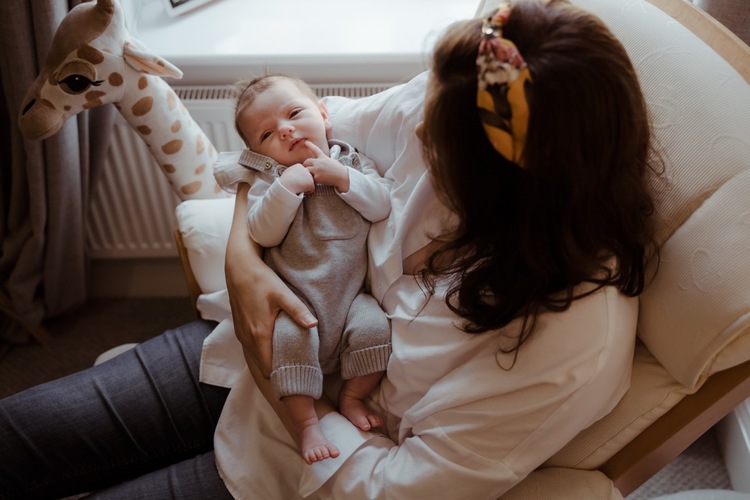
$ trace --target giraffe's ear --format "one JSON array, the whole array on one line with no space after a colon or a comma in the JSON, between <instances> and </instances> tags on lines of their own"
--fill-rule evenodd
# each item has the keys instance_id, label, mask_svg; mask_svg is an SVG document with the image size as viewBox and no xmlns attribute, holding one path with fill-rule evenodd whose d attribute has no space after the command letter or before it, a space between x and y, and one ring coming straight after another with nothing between
<instances>
[{"instance_id":1,"label":"giraffe's ear","mask_svg":"<svg viewBox=\"0 0 750 500\"><path fill-rule=\"evenodd\" d=\"M149 52L133 43L129 41L124 44L124 51L123 55L126 63L135 69L144 73L163 77L168 76L180 79L183 75L182 71L165 59Z\"/></svg>"}]
</instances>

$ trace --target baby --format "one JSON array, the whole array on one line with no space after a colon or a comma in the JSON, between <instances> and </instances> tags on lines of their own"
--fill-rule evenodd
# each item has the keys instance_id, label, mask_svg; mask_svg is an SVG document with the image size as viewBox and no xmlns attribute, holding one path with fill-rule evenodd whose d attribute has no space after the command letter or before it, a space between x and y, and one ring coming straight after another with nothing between
<instances>
[{"instance_id":1,"label":"baby","mask_svg":"<svg viewBox=\"0 0 750 500\"><path fill-rule=\"evenodd\" d=\"M314 400L322 395L323 375L340 370L344 382L338 398L339 410L355 425L364 431L382 425L382 419L365 405L364 400L379 382L386 369L391 350L389 322L376 300L364 291L367 262L367 236L370 223L384 219L390 214L390 182L379 175L371 160L357 153L349 144L329 138L331 125L324 105L304 81L282 75L268 75L239 83L235 112L235 126L247 147L237 160L221 156L214 169L215 178L225 190L234 191L238 182L250 183L247 220L250 236L265 249L264 259L306 304L319 321L316 328L302 329L283 311L277 318L274 331L271 381L275 394L286 407L294 424L293 436L307 463L338 456L340 451L327 440L320 426L314 407Z\"/></svg>"}]
</instances>

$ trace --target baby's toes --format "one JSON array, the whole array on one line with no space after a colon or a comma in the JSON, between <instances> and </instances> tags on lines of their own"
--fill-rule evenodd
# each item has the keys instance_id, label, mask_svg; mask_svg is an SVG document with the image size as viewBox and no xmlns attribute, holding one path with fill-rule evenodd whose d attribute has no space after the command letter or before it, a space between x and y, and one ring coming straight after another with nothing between
<instances>
[{"instance_id":1,"label":"baby's toes","mask_svg":"<svg viewBox=\"0 0 750 500\"><path fill-rule=\"evenodd\" d=\"M371 427L374 428L380 427L383 425L383 421L381 417L375 414L369 414L368 416L367 414L367 419Z\"/></svg>"},{"instance_id":2,"label":"baby's toes","mask_svg":"<svg viewBox=\"0 0 750 500\"><path fill-rule=\"evenodd\" d=\"M367 415L360 415L353 419L353 422L359 429L367 431L371 429L372 425Z\"/></svg>"},{"instance_id":3,"label":"baby's toes","mask_svg":"<svg viewBox=\"0 0 750 500\"><path fill-rule=\"evenodd\" d=\"M319 461L323 460L330 457L329 451L327 447L322 445L312 447L306 451L304 455L305 461L309 464Z\"/></svg>"}]
</instances>

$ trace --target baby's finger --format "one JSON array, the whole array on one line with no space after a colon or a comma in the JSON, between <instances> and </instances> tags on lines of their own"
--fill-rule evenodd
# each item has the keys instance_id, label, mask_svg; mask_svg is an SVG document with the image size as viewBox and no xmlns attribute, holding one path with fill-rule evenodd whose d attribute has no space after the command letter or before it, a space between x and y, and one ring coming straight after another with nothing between
<instances>
[{"instance_id":1,"label":"baby's finger","mask_svg":"<svg viewBox=\"0 0 750 500\"><path fill-rule=\"evenodd\" d=\"M306 143L305 144L310 151L313 155L313 156L317 158L326 156L322 151L322 150L315 145L315 144L308 140L304 142Z\"/></svg>"}]
</instances>

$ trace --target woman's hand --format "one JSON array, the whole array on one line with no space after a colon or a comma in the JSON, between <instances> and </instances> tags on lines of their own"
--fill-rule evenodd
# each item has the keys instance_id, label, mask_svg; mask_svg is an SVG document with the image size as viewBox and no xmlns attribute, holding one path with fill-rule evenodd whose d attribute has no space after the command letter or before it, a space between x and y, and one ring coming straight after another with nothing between
<instances>
[{"instance_id":1,"label":"woman's hand","mask_svg":"<svg viewBox=\"0 0 750 500\"><path fill-rule=\"evenodd\" d=\"M264 377L270 378L272 363L272 341L274 324L278 313L283 310L302 326L309 328L315 326L317 322L305 305L261 259L262 248L249 238L246 224L248 184L241 183L238 187L232 224L226 251L225 268L227 286L236 336L242 345L246 363L254 362Z\"/></svg>"}]
</instances>

